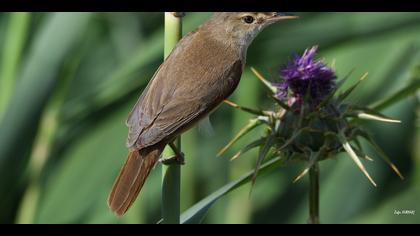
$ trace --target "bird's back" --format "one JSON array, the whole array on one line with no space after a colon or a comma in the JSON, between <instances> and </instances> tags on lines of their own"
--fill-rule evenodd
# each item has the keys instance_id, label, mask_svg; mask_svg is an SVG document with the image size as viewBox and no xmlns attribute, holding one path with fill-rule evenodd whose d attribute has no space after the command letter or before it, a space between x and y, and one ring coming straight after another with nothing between
<instances>
[{"instance_id":1,"label":"bird's back","mask_svg":"<svg viewBox=\"0 0 420 236\"><path fill-rule=\"evenodd\" d=\"M169 56L159 68L139 99L129 116L127 123L129 131L127 146L132 149L140 149L157 143L163 140L173 138L186 128L193 124L199 119L206 115L234 91L239 81L243 67L241 53L227 44L212 38L205 30L199 29L185 37L180 41Z\"/></svg>"}]
</instances>

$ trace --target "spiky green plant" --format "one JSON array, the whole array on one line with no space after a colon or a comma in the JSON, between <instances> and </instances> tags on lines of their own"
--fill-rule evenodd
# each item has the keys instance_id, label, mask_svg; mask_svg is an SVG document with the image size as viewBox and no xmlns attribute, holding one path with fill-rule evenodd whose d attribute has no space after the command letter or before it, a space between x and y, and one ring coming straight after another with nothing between
<instances>
[{"instance_id":1,"label":"spiky green plant","mask_svg":"<svg viewBox=\"0 0 420 236\"><path fill-rule=\"evenodd\" d=\"M252 180L254 185L260 168L266 158L281 158L284 165L291 162L302 161L306 163L306 168L293 180L296 182L309 173L310 185L309 198L310 214L309 223L319 223L319 171L318 162L335 157L338 153L346 152L373 185L377 186L360 159L373 160L366 155L360 143L360 139L365 139L375 148L384 161L388 163L398 176L403 180L403 177L397 168L375 142L370 135L358 121L362 119L391 123L400 123L400 121L387 117L372 109L348 103L346 99L367 76L367 73L360 78L358 82L343 92L338 92L348 77L336 82L335 71L323 62L314 59L317 47L314 47L305 51L304 56L296 56L281 72L283 81L279 83L272 83L266 80L257 70L253 69L254 74L269 88L273 102L278 105L272 110L259 110L243 107L228 101L226 103L237 109L256 115L239 133L236 137L223 148L218 154L221 155L245 134L260 125L265 125L265 135L252 142L236 153L231 159L235 159L254 148L260 148Z\"/></svg>"}]
</instances>

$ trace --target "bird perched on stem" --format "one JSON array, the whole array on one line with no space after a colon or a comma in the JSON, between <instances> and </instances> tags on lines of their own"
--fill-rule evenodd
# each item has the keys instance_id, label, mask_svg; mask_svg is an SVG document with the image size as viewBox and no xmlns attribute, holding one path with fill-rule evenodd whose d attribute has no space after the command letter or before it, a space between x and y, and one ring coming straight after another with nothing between
<instances>
[{"instance_id":1,"label":"bird perched on stem","mask_svg":"<svg viewBox=\"0 0 420 236\"><path fill-rule=\"evenodd\" d=\"M194 125L201 119L207 116L233 92L238 84L245 65L247 50L252 41L265 27L281 20L292 19L297 17L279 12L219 12L213 14L209 19L194 31L182 38L170 54L158 69L145 89L129 115L127 122L129 129L127 144L129 155L116 180L108 199L108 205L111 210L118 215L123 215L134 202L151 170L158 160L165 146L169 144L177 155L176 160L182 161L182 154L172 143L176 137Z\"/></svg>"}]
</instances>

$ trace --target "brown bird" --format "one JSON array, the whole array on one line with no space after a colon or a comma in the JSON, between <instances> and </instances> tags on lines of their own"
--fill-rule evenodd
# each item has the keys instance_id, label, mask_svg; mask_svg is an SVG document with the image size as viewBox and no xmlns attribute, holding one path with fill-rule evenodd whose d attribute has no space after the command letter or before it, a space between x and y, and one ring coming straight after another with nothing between
<instances>
[{"instance_id":1,"label":"brown bird","mask_svg":"<svg viewBox=\"0 0 420 236\"><path fill-rule=\"evenodd\" d=\"M267 26L280 20L297 18L286 14L277 12L217 12L198 28L181 39L168 57L158 69L140 97L130 114L126 123L129 128L127 143L129 150L129 155L116 180L108 199L108 206L116 214L121 216L126 212L135 200L151 170L159 159L164 148L168 143L173 148L172 142L176 137L213 111L222 101L232 94L239 82L246 60L246 56L248 47L255 37ZM179 154L179 150L173 150Z\"/></svg>"}]
</instances>

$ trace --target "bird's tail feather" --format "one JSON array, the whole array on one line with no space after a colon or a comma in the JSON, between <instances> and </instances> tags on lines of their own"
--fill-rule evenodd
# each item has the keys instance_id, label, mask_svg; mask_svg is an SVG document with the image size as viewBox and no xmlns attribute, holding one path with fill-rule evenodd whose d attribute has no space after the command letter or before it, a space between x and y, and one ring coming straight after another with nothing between
<instances>
[{"instance_id":1,"label":"bird's tail feather","mask_svg":"<svg viewBox=\"0 0 420 236\"><path fill-rule=\"evenodd\" d=\"M163 147L160 146L156 147L152 147L130 152L127 159L118 176L113 186L108 198L108 206L114 213L120 216L124 215L126 212L136 199L150 172L158 160L160 155L163 151Z\"/></svg>"}]
</instances>

